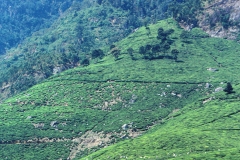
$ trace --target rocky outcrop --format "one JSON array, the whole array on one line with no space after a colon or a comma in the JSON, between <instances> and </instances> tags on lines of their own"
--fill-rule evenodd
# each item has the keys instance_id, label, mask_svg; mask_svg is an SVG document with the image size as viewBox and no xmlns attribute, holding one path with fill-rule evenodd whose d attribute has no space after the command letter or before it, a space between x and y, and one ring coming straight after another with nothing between
<instances>
[{"instance_id":1,"label":"rocky outcrop","mask_svg":"<svg viewBox=\"0 0 240 160\"><path fill-rule=\"evenodd\" d=\"M129 128L128 124L124 124L123 126L122 124L122 129L125 130L127 130Z\"/></svg>"},{"instance_id":2,"label":"rocky outcrop","mask_svg":"<svg viewBox=\"0 0 240 160\"><path fill-rule=\"evenodd\" d=\"M205 2L204 9L202 13L203 14L198 15L199 23L199 27L203 29L206 32L213 37L227 38L230 39L236 39L240 30L240 1L238 0L213 0L213 1L206 3Z\"/></svg>"},{"instance_id":3,"label":"rocky outcrop","mask_svg":"<svg viewBox=\"0 0 240 160\"><path fill-rule=\"evenodd\" d=\"M50 124L50 126L56 128L59 123L56 121L52 121Z\"/></svg>"},{"instance_id":4,"label":"rocky outcrop","mask_svg":"<svg viewBox=\"0 0 240 160\"><path fill-rule=\"evenodd\" d=\"M219 87L215 89L215 92L220 92L224 90L222 87Z\"/></svg>"}]
</instances>

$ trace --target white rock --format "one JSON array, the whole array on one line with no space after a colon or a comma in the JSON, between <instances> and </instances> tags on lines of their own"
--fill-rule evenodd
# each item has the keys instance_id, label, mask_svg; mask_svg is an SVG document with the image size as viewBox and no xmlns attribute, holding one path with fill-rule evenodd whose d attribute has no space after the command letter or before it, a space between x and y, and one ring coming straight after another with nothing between
<instances>
[{"instance_id":1,"label":"white rock","mask_svg":"<svg viewBox=\"0 0 240 160\"><path fill-rule=\"evenodd\" d=\"M128 124L124 124L122 127L123 130L127 130L128 128Z\"/></svg>"},{"instance_id":2,"label":"white rock","mask_svg":"<svg viewBox=\"0 0 240 160\"><path fill-rule=\"evenodd\" d=\"M220 92L224 90L222 87L219 87L215 89L215 92Z\"/></svg>"}]
</instances>

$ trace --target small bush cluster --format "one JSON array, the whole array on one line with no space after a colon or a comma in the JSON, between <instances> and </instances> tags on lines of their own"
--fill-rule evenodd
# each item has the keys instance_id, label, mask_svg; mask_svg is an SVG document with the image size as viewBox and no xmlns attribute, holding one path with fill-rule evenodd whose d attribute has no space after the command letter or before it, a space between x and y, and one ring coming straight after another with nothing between
<instances>
[{"instance_id":1,"label":"small bush cluster","mask_svg":"<svg viewBox=\"0 0 240 160\"><path fill-rule=\"evenodd\" d=\"M174 40L170 38L170 35L175 32L174 31L173 29L165 30L165 32L163 28L159 28L158 30L158 34L156 38L160 41L158 44L153 44L155 45L148 44L139 48L139 53L144 56L142 57L145 59L151 60L156 59L161 59L165 58L174 59L176 60L177 58L177 54L180 52L175 49L171 52L173 56L168 56L167 54L171 48L171 46L174 42Z\"/></svg>"}]
</instances>

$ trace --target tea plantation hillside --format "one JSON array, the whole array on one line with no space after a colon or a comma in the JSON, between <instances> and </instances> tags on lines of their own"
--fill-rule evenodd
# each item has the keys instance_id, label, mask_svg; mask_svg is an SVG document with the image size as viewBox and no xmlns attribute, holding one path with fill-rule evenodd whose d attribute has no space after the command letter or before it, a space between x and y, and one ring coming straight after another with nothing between
<instances>
[{"instance_id":1,"label":"tea plantation hillside","mask_svg":"<svg viewBox=\"0 0 240 160\"><path fill-rule=\"evenodd\" d=\"M206 100L215 95L224 97L223 89L230 81L237 93L228 95L234 99L238 94L239 72L239 45L235 42L221 39L211 38L200 30L196 28L189 32L182 30L173 19L168 19L155 24L140 28L131 35L108 48L102 48L105 55L104 57L93 56L89 65L78 67L66 71L51 77L39 84L7 100L0 104L1 119L0 142L1 159L71 159L83 157L105 146L128 138L130 139L145 133L151 127L179 114L183 116L189 112L182 107L197 103L193 106L205 113L204 107L195 101L199 99ZM191 121L187 119L180 127L186 128L186 132L195 132L191 129L191 125L186 122L201 123L194 116ZM172 127L171 123L180 122L174 119L158 127L163 128L168 125L176 135ZM224 111L218 114L224 115L228 113ZM230 111L233 105L229 105L230 109L225 111ZM120 142L121 145L130 142ZM106 156L101 150L101 156ZM180 134L186 133L181 130ZM161 131L162 134L169 134ZM120 155L110 155L115 157ZM192 110L193 114L197 112Z\"/></svg>"},{"instance_id":2,"label":"tea plantation hillside","mask_svg":"<svg viewBox=\"0 0 240 160\"><path fill-rule=\"evenodd\" d=\"M233 95L226 95L221 93L208 95L208 96L193 103L188 105L179 111L171 114L152 129L142 136L135 139L131 139L103 149L84 158L85 160L90 159L166 159L218 159L238 160L240 157L240 146L239 141L240 127L239 123L240 115L240 100L239 102L240 94L239 90L240 88L239 84L234 87L236 91ZM210 100L207 103L206 99Z\"/></svg>"}]
</instances>

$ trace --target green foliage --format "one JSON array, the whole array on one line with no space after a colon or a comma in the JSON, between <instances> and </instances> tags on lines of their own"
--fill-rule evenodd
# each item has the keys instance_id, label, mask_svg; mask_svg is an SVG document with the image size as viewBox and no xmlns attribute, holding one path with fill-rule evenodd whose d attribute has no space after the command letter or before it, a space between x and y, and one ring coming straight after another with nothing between
<instances>
[{"instance_id":1,"label":"green foliage","mask_svg":"<svg viewBox=\"0 0 240 160\"><path fill-rule=\"evenodd\" d=\"M203 8L202 3L204 2L200 0L182 0L180 1L176 1L170 2L168 10L168 14L170 15L176 20L181 23L185 22L187 24L193 26L191 27L196 27L198 23L197 16L196 16Z\"/></svg>"},{"instance_id":2,"label":"green foliage","mask_svg":"<svg viewBox=\"0 0 240 160\"><path fill-rule=\"evenodd\" d=\"M190 31L183 30L180 36L180 39L181 37L183 43L186 43L191 44L193 39L197 39L206 38L210 36L208 34L203 32L199 29L197 28L195 28Z\"/></svg>"},{"instance_id":3,"label":"green foliage","mask_svg":"<svg viewBox=\"0 0 240 160\"><path fill-rule=\"evenodd\" d=\"M99 49L95 49L97 50L93 50L91 55L93 59L98 58L102 59L104 56L103 50Z\"/></svg>"},{"instance_id":4,"label":"green foliage","mask_svg":"<svg viewBox=\"0 0 240 160\"><path fill-rule=\"evenodd\" d=\"M177 49L173 49L171 52L172 55L174 60L177 60L177 55L178 57L179 51Z\"/></svg>"},{"instance_id":5,"label":"green foliage","mask_svg":"<svg viewBox=\"0 0 240 160\"><path fill-rule=\"evenodd\" d=\"M89 59L86 58L82 60L81 65L86 66L88 66L90 63Z\"/></svg>"},{"instance_id":6,"label":"green foliage","mask_svg":"<svg viewBox=\"0 0 240 160\"><path fill-rule=\"evenodd\" d=\"M37 27L21 26L20 27L17 32L11 32L18 36L22 36L18 32L24 33L24 35L21 39L21 45L8 51L6 56L1 58L0 63L0 84L3 88L5 84L12 84L1 93L0 99L6 98L22 91L42 81L55 73L56 68L60 68L60 72L64 70L78 66L81 61L85 58L87 53L118 41L122 39L134 31L144 23L156 22L164 17L164 13L166 10L167 3L161 0L155 1L151 3L152 8L149 10L149 4L144 1L139 2L125 1L121 3L113 1L105 2L107 1L98 1L98 5L93 1L83 0L85 1L74 1L74 3L70 0L64 2L60 1L53 4L55 2L45 2L41 3L35 2L30 3L17 1L12 8L16 8L18 4L25 4L21 7L23 11L21 15L31 16L26 21L33 21L37 23ZM25 13L30 4L35 7L31 7L30 12L35 8L45 8L39 12L34 13L32 18L30 13ZM41 14L50 15L49 20L47 23L42 23ZM4 36L1 37L0 47L6 45ZM10 1L2 4L5 8L8 8ZM60 11L61 16L58 20L57 18L58 12L55 11ZM25 37L31 33L33 33L31 37L27 38ZM13 37L14 41L19 42L18 38ZM25 17L18 17L18 18L24 21ZM65 10L70 6L71 10ZM9 33L3 33L9 37ZM24 80L26 79L32 80L30 82ZM40 30L40 28L47 28L47 29ZM53 13L49 13L50 8ZM53 19L57 19L53 24L53 20ZM41 23L42 27L38 28ZM33 16L41 16L37 18ZM26 77L24 78L16 78L18 77ZM15 21L14 17L12 20ZM19 20L17 20L16 25Z\"/></svg>"},{"instance_id":7,"label":"green foliage","mask_svg":"<svg viewBox=\"0 0 240 160\"><path fill-rule=\"evenodd\" d=\"M48 138L52 140L58 139L64 143L68 142L74 145L73 139L82 137L88 131L108 133L112 136L111 143L123 140L122 136L131 139L125 142L121 142L116 146L124 144L123 148L114 149L114 145L104 154L107 149L96 153L93 157L101 156L106 160L108 156L119 159L118 153L123 156L123 152L130 155L129 158L137 159L141 156L147 156L146 158L153 159L162 154L164 159L170 159L173 154L182 155L192 150L192 156L200 157L205 152L212 151L218 155L216 144L221 136L232 139L228 144L232 143L238 147L233 137L237 137L238 132L230 135L220 134L215 138L217 131L200 134L202 130L209 129L220 125L228 116L238 112L238 84L240 78L238 72L239 46L237 42L203 36L192 38L196 35L205 35L199 29L195 29L190 32L192 36L184 39L191 40L191 44L183 44L180 34L184 31L178 27L177 22L172 19L168 19L149 26L151 33L148 37L145 27L141 27L135 32L119 42L110 50L108 46L102 49L106 54L100 63L93 63L84 67L80 66L55 75L25 91L0 103L1 130L0 131L1 143L6 146L20 142L20 146L24 145L24 141ZM136 51L143 45L152 53L152 48L161 43L157 38L159 28L163 28L163 31L175 30L166 38L175 41L171 44L166 40L164 44L168 45L180 52L177 57L183 63L177 63L167 58L150 61L143 60L141 54L133 52L135 60L128 53L129 48ZM161 123L165 123L133 141L122 128L124 124L132 124L131 132L147 131L151 125ZM223 87L225 81L231 81L237 93L225 95L224 92L215 93L215 87ZM75 48L68 47L66 53L61 56L65 57L75 53ZM111 53L114 50L122 50L116 62ZM60 143L54 142L52 148L41 153L44 157ZM12 153L10 159L22 159L26 158L21 155ZM51 159L60 159L63 151L61 153L52 155ZM23 150L24 155L28 155L35 149ZM202 103L212 97L217 97L210 103ZM229 147L224 154L230 151L237 153L235 149ZM208 71L209 67L218 69L218 72ZM28 74L34 71L30 64ZM68 59L62 59L68 63L73 63ZM56 127L50 124L56 120ZM207 83L211 83L211 87L205 87ZM231 123L223 123L229 128ZM204 147L213 145L212 149ZM220 144L224 144L225 140L221 140ZM218 106L219 101L225 101ZM211 126L211 122L218 123ZM70 155L69 151L65 154ZM18 71L17 69L10 72ZM207 138L202 141L203 137Z\"/></svg>"},{"instance_id":8,"label":"green foliage","mask_svg":"<svg viewBox=\"0 0 240 160\"><path fill-rule=\"evenodd\" d=\"M74 1L74 3L70 0L62 2L61 0L56 2L33 2L31 3L19 1L9 1L2 3L3 8L7 8L11 5L10 11L12 18L6 10L7 21L1 23L4 29L12 24L19 24L17 29L13 27L9 30L12 34L3 29L0 31L4 32L0 44L0 53L7 45L13 46L21 40L21 45L8 51L6 56L1 58L0 63L0 84L2 88L7 84L12 84L7 88L5 88L3 93L0 94L0 99L3 99L25 90L33 85L38 83L47 78L55 73L56 68L60 68L59 72L78 66L81 61L85 58L87 53L118 41L130 34L136 31L138 27L146 24L147 28L145 34L151 38L152 31L148 24L155 23L159 20L166 17L166 13L168 9L169 0L160 0L148 2L143 0L133 1L121 1L103 0L96 3L93 1ZM163 49L168 49L173 42L168 40L169 45L165 45ZM132 59L138 59L139 56L133 55ZM60 12L61 17L57 18ZM27 36L31 34L31 38ZM20 15L18 18L16 15Z\"/></svg>"},{"instance_id":9,"label":"green foliage","mask_svg":"<svg viewBox=\"0 0 240 160\"><path fill-rule=\"evenodd\" d=\"M114 32L119 27L115 26L110 26L110 20L106 22L106 17L98 16L99 12L106 10L108 11L108 16L118 17L125 14L123 12L110 7L105 7L97 6L91 8L78 11L69 11L67 14L57 21L47 30L40 31L35 33L29 38L24 41L21 46L10 51L6 57L2 57L0 61L1 70L0 71L0 83L2 87L6 83L12 83L10 87L5 89L5 93L1 94L1 99L3 99L26 89L48 77L54 74L54 70L58 68L61 71L78 66L80 62L82 62L86 56L86 52L90 52L90 47L92 51L93 49L119 39L120 32ZM97 16L100 22L98 23L93 22L89 24L89 18L95 19ZM102 53L99 57L103 57ZM94 36L99 35L97 38ZM104 24L100 23L104 21Z\"/></svg>"},{"instance_id":10,"label":"green foliage","mask_svg":"<svg viewBox=\"0 0 240 160\"><path fill-rule=\"evenodd\" d=\"M136 60L134 57L134 52L133 48L128 48L127 51L129 55L130 55L132 60Z\"/></svg>"},{"instance_id":11,"label":"green foliage","mask_svg":"<svg viewBox=\"0 0 240 160\"><path fill-rule=\"evenodd\" d=\"M128 48L127 51L128 52L130 56L132 56L134 51L132 48Z\"/></svg>"},{"instance_id":12,"label":"green foliage","mask_svg":"<svg viewBox=\"0 0 240 160\"><path fill-rule=\"evenodd\" d=\"M99 159L118 159L127 157L127 159L143 159L141 158L150 159L232 159L236 160L240 158L239 151L240 151L239 136L239 117L240 119L239 110L239 92L233 98L225 95L215 94L205 97L208 99L213 96L216 97L209 101L204 103L203 104L204 99L200 99L193 103L186 106L181 110L171 113L166 119L162 120L162 124L159 124L154 127L145 134L133 140L127 140L105 148L82 159L96 158ZM239 91L240 86L238 85L237 87Z\"/></svg>"},{"instance_id":13,"label":"green foliage","mask_svg":"<svg viewBox=\"0 0 240 160\"><path fill-rule=\"evenodd\" d=\"M161 40L161 43L165 43L167 39L168 40L169 39L169 35L171 35L174 31L175 30L171 29L164 31L163 28L159 28L158 30L158 34L157 39Z\"/></svg>"},{"instance_id":14,"label":"green foliage","mask_svg":"<svg viewBox=\"0 0 240 160\"><path fill-rule=\"evenodd\" d=\"M1 157L3 159L14 159L18 160L23 159L36 159L40 160L53 159L67 159L67 158L69 155L69 147L72 145L68 142L55 142L53 143L39 143L19 144L2 144L0 145Z\"/></svg>"},{"instance_id":15,"label":"green foliage","mask_svg":"<svg viewBox=\"0 0 240 160\"><path fill-rule=\"evenodd\" d=\"M112 47L114 46L109 47L113 49L110 50L112 51L110 51L113 56L114 56L114 57L116 61L119 57L121 52L121 50L116 47L112 48Z\"/></svg>"},{"instance_id":16,"label":"green foliage","mask_svg":"<svg viewBox=\"0 0 240 160\"><path fill-rule=\"evenodd\" d=\"M228 94L234 93L233 90L233 88L230 82L228 82L226 88L225 87L224 92L226 92Z\"/></svg>"},{"instance_id":17,"label":"green foliage","mask_svg":"<svg viewBox=\"0 0 240 160\"><path fill-rule=\"evenodd\" d=\"M144 46L141 46L139 49L139 53L142 54L146 53L146 51Z\"/></svg>"},{"instance_id":18,"label":"green foliage","mask_svg":"<svg viewBox=\"0 0 240 160\"><path fill-rule=\"evenodd\" d=\"M41 29L49 27L53 21L57 19L61 12L66 11L72 4L72 0L59 0L55 2L51 1L41 1L43 2L35 1L27 1L13 0L9 0L1 3L0 8L2 15L0 19L1 25L0 35L1 39L0 46L0 54L4 54L6 48L10 48L17 45L21 41L22 41L27 37L31 35L32 33Z\"/></svg>"},{"instance_id":19,"label":"green foliage","mask_svg":"<svg viewBox=\"0 0 240 160\"><path fill-rule=\"evenodd\" d=\"M141 46L139 49L139 53L142 54L144 59L152 60L155 59L161 59L165 57L166 57L165 54L171 47L172 43L173 45L174 40L170 39L169 37L173 32L174 34L174 29L171 29L164 31L165 30L161 27L159 27L157 34L158 32L157 39L162 41L157 43L159 44L156 44L152 45L148 44L145 46ZM149 35L148 36L149 38ZM133 58L133 55L132 56Z\"/></svg>"}]
</instances>

